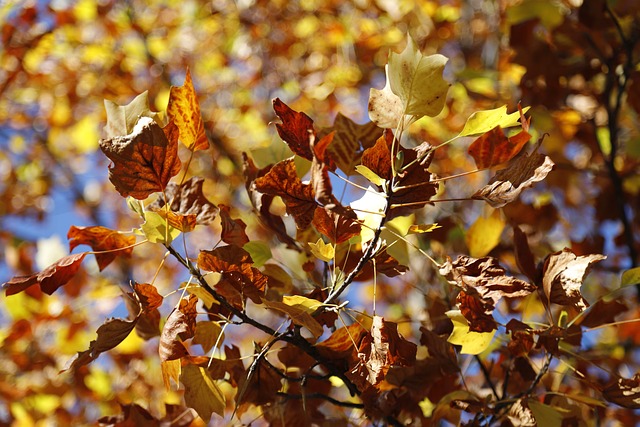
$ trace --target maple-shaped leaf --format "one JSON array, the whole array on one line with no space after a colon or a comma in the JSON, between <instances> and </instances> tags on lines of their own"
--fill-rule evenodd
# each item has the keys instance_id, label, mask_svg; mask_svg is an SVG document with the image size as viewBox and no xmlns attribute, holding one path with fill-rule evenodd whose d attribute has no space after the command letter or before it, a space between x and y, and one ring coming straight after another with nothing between
<instances>
[{"instance_id":1,"label":"maple-shaped leaf","mask_svg":"<svg viewBox=\"0 0 640 427\"><path fill-rule=\"evenodd\" d=\"M109 167L109 178L119 193L124 197L131 196L137 199L142 200L155 192L163 191L172 177L179 173L181 164L178 154L178 128L171 122L162 128L149 117L141 117L130 134L99 141L102 152L113 162Z\"/></svg>"},{"instance_id":2,"label":"maple-shaped leaf","mask_svg":"<svg viewBox=\"0 0 640 427\"><path fill-rule=\"evenodd\" d=\"M359 222L351 218L323 208L318 208L314 211L314 215L312 223L318 232L327 237L330 241L336 245L347 241L353 237L359 235L361 230L361 226Z\"/></svg>"},{"instance_id":3,"label":"maple-shaped leaf","mask_svg":"<svg viewBox=\"0 0 640 427\"><path fill-rule=\"evenodd\" d=\"M102 353L114 348L127 338L136 325L137 319L131 320L113 318L108 320L97 329L97 339L90 342L89 349L78 353L68 364L65 370L74 370L79 367L87 364L93 361Z\"/></svg>"},{"instance_id":4,"label":"maple-shaped leaf","mask_svg":"<svg viewBox=\"0 0 640 427\"><path fill-rule=\"evenodd\" d=\"M594 254L583 256L577 256L566 248L561 251L548 255L544 261L542 282L544 291L549 301L556 304L573 306L581 312L589 305L581 294L581 288L583 280L592 264L599 261L606 259L606 255Z\"/></svg>"},{"instance_id":5,"label":"maple-shaped leaf","mask_svg":"<svg viewBox=\"0 0 640 427\"><path fill-rule=\"evenodd\" d=\"M79 245L84 244L88 245L96 252L102 252L94 254L100 271L107 267L117 256L131 256L133 249L132 245L136 242L136 237L132 235L128 236L120 232L101 226L83 227L71 226L68 232L67 237L69 240L70 251Z\"/></svg>"},{"instance_id":6,"label":"maple-shaped leaf","mask_svg":"<svg viewBox=\"0 0 640 427\"><path fill-rule=\"evenodd\" d=\"M315 130L313 124L313 120L305 113L294 111L278 98L273 100L273 107L277 115L280 119L282 123L276 124L276 128L283 141L288 145L292 152L308 160L312 160L313 155L310 143L312 137L315 137Z\"/></svg>"},{"instance_id":7,"label":"maple-shaped leaf","mask_svg":"<svg viewBox=\"0 0 640 427\"><path fill-rule=\"evenodd\" d=\"M602 392L605 399L610 402L626 408L635 409L640 409L640 374L636 373L631 379L617 378L604 388Z\"/></svg>"},{"instance_id":8,"label":"maple-shaped leaf","mask_svg":"<svg viewBox=\"0 0 640 427\"><path fill-rule=\"evenodd\" d=\"M273 231L279 240L287 245L288 248L300 251L301 249L296 240L287 234L286 228L282 218L271 213L270 208L273 201L276 196L257 191L254 184L255 180L267 174L274 165L270 165L262 169L258 169L252 159L248 157L246 153L243 153L243 172L245 179L245 187L249 195L250 200L256 211L260 220L269 230Z\"/></svg>"},{"instance_id":9,"label":"maple-shaped leaf","mask_svg":"<svg viewBox=\"0 0 640 427\"><path fill-rule=\"evenodd\" d=\"M447 260L440 268L440 272L450 283L459 287L465 292L460 298L461 312L469 323L469 330L476 332L489 332L495 328L495 323L492 324L489 318L498 300L504 297L510 298L523 297L528 295L537 289L534 285L506 275L503 267L499 265L498 260L492 257L486 257L478 259L466 256L460 256L453 262ZM476 298L476 302L469 300L469 298Z\"/></svg>"},{"instance_id":10,"label":"maple-shaped leaf","mask_svg":"<svg viewBox=\"0 0 640 427\"><path fill-rule=\"evenodd\" d=\"M377 140L380 136L382 131L375 123L371 122L361 125L354 122L350 119L338 112L335 119L332 127L320 129L316 137L321 138L333 132L333 140L327 148L327 150L337 166L347 175L353 175L355 171L354 167L359 164L363 150L374 145Z\"/></svg>"},{"instance_id":11,"label":"maple-shaped leaf","mask_svg":"<svg viewBox=\"0 0 640 427\"><path fill-rule=\"evenodd\" d=\"M385 321L383 317L378 316L374 316L370 333L364 337L359 349L359 356L366 369L366 381L375 386L383 380L387 372L391 366L410 366L415 362L417 347L415 344L408 341L398 334L396 323ZM356 371L365 373L356 367L352 371Z\"/></svg>"},{"instance_id":12,"label":"maple-shaped leaf","mask_svg":"<svg viewBox=\"0 0 640 427\"><path fill-rule=\"evenodd\" d=\"M230 207L223 204L219 205L222 229L221 236L222 241L230 245L235 245L241 247L250 241L246 234L245 230L247 226L241 219L232 219L230 215Z\"/></svg>"},{"instance_id":13,"label":"maple-shaped leaf","mask_svg":"<svg viewBox=\"0 0 640 427\"><path fill-rule=\"evenodd\" d=\"M255 189L261 193L280 196L285 204L287 213L293 217L296 223L298 229L304 230L310 225L313 219L314 212L317 206L312 186L307 184L303 184L297 175L294 160L292 157L276 163L264 176L257 178L254 182Z\"/></svg>"},{"instance_id":14,"label":"maple-shaped leaf","mask_svg":"<svg viewBox=\"0 0 640 427\"><path fill-rule=\"evenodd\" d=\"M203 150L207 149L209 145L205 132L198 99L193 85L189 68L187 68L185 79L183 86L172 86L170 89L169 101L166 112L169 119L173 121L179 129L180 133L180 139L184 145L192 151Z\"/></svg>"},{"instance_id":15,"label":"maple-shaped leaf","mask_svg":"<svg viewBox=\"0 0 640 427\"><path fill-rule=\"evenodd\" d=\"M518 154L530 139L531 135L524 131L520 132L512 137L507 137L501 128L497 126L479 137L469 146L468 151L475 161L478 169L484 169L505 163L510 160Z\"/></svg>"},{"instance_id":16,"label":"maple-shaped leaf","mask_svg":"<svg viewBox=\"0 0 640 427\"><path fill-rule=\"evenodd\" d=\"M21 292L32 286L37 284L43 292L49 295L53 294L57 289L70 281L76 274L79 270L82 262L87 253L83 252L84 253L72 254L64 257L49 266L41 272L22 276L16 276L7 282L3 283L2 286L5 290L7 296Z\"/></svg>"},{"instance_id":17,"label":"maple-shaped leaf","mask_svg":"<svg viewBox=\"0 0 640 427\"><path fill-rule=\"evenodd\" d=\"M390 180L392 177L391 150L394 137L393 133L389 130L385 130L383 135L379 137L373 146L365 150L362 155L362 164L379 177L385 180Z\"/></svg>"},{"instance_id":18,"label":"maple-shaped leaf","mask_svg":"<svg viewBox=\"0 0 640 427\"><path fill-rule=\"evenodd\" d=\"M197 224L204 225L210 224L217 216L219 209L214 203L210 202L204 194L203 189L204 179L200 177L193 177L179 185L171 182L167 185L164 193L170 202L170 211L184 216L195 215L195 220ZM165 200L161 197L148 206L149 210L160 211L165 205Z\"/></svg>"},{"instance_id":19,"label":"maple-shaped leaf","mask_svg":"<svg viewBox=\"0 0 640 427\"><path fill-rule=\"evenodd\" d=\"M510 163L506 168L499 171L496 174L486 185L475 193L472 197L473 199L484 200L495 208L500 208L517 199L521 192L535 183L543 180L554 167L555 165L548 156L535 153L520 155Z\"/></svg>"},{"instance_id":20,"label":"maple-shaped leaf","mask_svg":"<svg viewBox=\"0 0 640 427\"><path fill-rule=\"evenodd\" d=\"M120 106L109 100L104 100L104 102L107 118L107 122L105 129L108 138L112 138L127 135L131 133L141 117L147 117L152 119L156 119L158 113L150 110L148 98L148 91L145 91L132 100L128 105Z\"/></svg>"},{"instance_id":21,"label":"maple-shaped leaf","mask_svg":"<svg viewBox=\"0 0 640 427\"><path fill-rule=\"evenodd\" d=\"M192 338L195 334L196 322L196 305L198 300L195 295L190 295L189 298L181 299L177 307L172 310L165 323L161 334L159 346L159 354L162 362L179 359L189 355L189 354L182 341Z\"/></svg>"},{"instance_id":22,"label":"maple-shaped leaf","mask_svg":"<svg viewBox=\"0 0 640 427\"><path fill-rule=\"evenodd\" d=\"M207 373L207 370L199 366L188 364L183 366L180 375L180 381L185 388L184 399L187 406L195 410L206 425L210 420L212 414L215 413L223 417L226 406L226 402L224 394Z\"/></svg>"},{"instance_id":23,"label":"maple-shaped leaf","mask_svg":"<svg viewBox=\"0 0 640 427\"><path fill-rule=\"evenodd\" d=\"M226 285L231 286L244 297L250 297L255 303L259 304L265 291L268 278L264 275L256 268L252 266L253 262L248 252L243 249L233 245L229 245L216 248L210 251L205 250L201 251L198 257L198 266L207 271L217 272L222 274L220 282L216 285L216 289ZM220 293L224 296L224 291Z\"/></svg>"}]
</instances>

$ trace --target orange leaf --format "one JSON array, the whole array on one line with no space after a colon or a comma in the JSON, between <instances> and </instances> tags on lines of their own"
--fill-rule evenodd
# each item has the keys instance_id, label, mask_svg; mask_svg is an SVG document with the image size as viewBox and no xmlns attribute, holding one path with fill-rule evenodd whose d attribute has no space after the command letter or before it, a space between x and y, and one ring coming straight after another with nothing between
<instances>
[{"instance_id":1,"label":"orange leaf","mask_svg":"<svg viewBox=\"0 0 640 427\"><path fill-rule=\"evenodd\" d=\"M313 224L316 229L322 234L328 238L335 244L339 244L347 241L351 238L360 234L361 225L356 221L343 215L340 215L333 211L318 207L314 212Z\"/></svg>"},{"instance_id":2,"label":"orange leaf","mask_svg":"<svg viewBox=\"0 0 640 427\"><path fill-rule=\"evenodd\" d=\"M468 152L475 160L478 169L484 169L504 163L510 160L518 154L531 137L525 130L509 138L506 137L502 129L498 125L496 127L477 138L469 147Z\"/></svg>"},{"instance_id":3,"label":"orange leaf","mask_svg":"<svg viewBox=\"0 0 640 427\"><path fill-rule=\"evenodd\" d=\"M163 298L158 292L155 286L148 284L144 284L134 283L133 287L142 306L143 310L152 310L157 308L161 306Z\"/></svg>"},{"instance_id":4,"label":"orange leaf","mask_svg":"<svg viewBox=\"0 0 640 427\"><path fill-rule=\"evenodd\" d=\"M381 178L387 180L392 179L391 154L391 149L394 136L391 131L385 130L383 135L379 137L374 145L363 152L362 157L362 164L372 171Z\"/></svg>"},{"instance_id":5,"label":"orange leaf","mask_svg":"<svg viewBox=\"0 0 640 427\"><path fill-rule=\"evenodd\" d=\"M283 200L286 206L287 213L293 216L298 229L305 230L311 224L316 207L318 206L315 200L312 186L302 183L296 172L295 164L293 158L289 158L275 164L264 176L258 178L254 181L255 189L262 193L280 196Z\"/></svg>"},{"instance_id":6,"label":"orange leaf","mask_svg":"<svg viewBox=\"0 0 640 427\"><path fill-rule=\"evenodd\" d=\"M218 207L207 199L202 188L204 183L204 179L200 177L193 177L179 185L170 182L165 189L165 195L171 202L170 208L172 212L185 216L195 215L195 220L196 224L205 225L210 224L216 217L219 211ZM154 211L159 211L165 204L164 198L160 197L147 208ZM186 222L191 223L190 218Z\"/></svg>"},{"instance_id":7,"label":"orange leaf","mask_svg":"<svg viewBox=\"0 0 640 427\"><path fill-rule=\"evenodd\" d=\"M132 246L136 240L136 236L127 236L118 231L112 230L108 228L99 226L87 227L81 227L71 226L66 237L70 239L69 244L71 251L79 245L84 244L89 245L95 252L106 252L94 254L100 271L107 267L116 257L122 255L130 257L133 250Z\"/></svg>"},{"instance_id":8,"label":"orange leaf","mask_svg":"<svg viewBox=\"0 0 640 427\"><path fill-rule=\"evenodd\" d=\"M282 139L294 153L306 159L311 160L313 156L312 149L310 145L310 137L315 137L315 132L312 119L304 113L294 111L278 98L273 100L273 107L277 115L283 123L275 124L278 133Z\"/></svg>"},{"instance_id":9,"label":"orange leaf","mask_svg":"<svg viewBox=\"0 0 640 427\"><path fill-rule=\"evenodd\" d=\"M186 356L189 354L182 341L193 337L195 333L196 317L196 305L198 300L195 295L190 295L188 299L182 299L177 307L170 314L163 328L160 339L159 352L160 358L162 362L178 359Z\"/></svg>"},{"instance_id":10,"label":"orange leaf","mask_svg":"<svg viewBox=\"0 0 640 427\"><path fill-rule=\"evenodd\" d=\"M169 103L166 110L168 117L178 126L180 133L180 139L184 145L192 151L205 150L210 146L205 133L204 126L196 93L193 85L189 68L187 68L185 79L183 86L172 86L170 90Z\"/></svg>"},{"instance_id":11,"label":"orange leaf","mask_svg":"<svg viewBox=\"0 0 640 427\"><path fill-rule=\"evenodd\" d=\"M246 224L240 219L232 219L229 213L230 207L221 204L219 205L222 229L221 236L222 241L228 244L232 244L241 247L250 241L245 232Z\"/></svg>"},{"instance_id":12,"label":"orange leaf","mask_svg":"<svg viewBox=\"0 0 640 427\"><path fill-rule=\"evenodd\" d=\"M87 253L82 253L69 255L62 258L41 272L25 276L15 276L10 281L3 283L2 287L4 288L7 296L18 293L36 284L40 285L40 289L45 293L50 295L73 278L78 271L83 260Z\"/></svg>"},{"instance_id":13,"label":"orange leaf","mask_svg":"<svg viewBox=\"0 0 640 427\"><path fill-rule=\"evenodd\" d=\"M119 193L124 197L131 196L137 199L142 200L155 192L163 191L172 177L179 173L181 164L177 151L179 131L176 125L171 121L162 129L153 119L142 116L130 134L99 141L100 148L113 163L109 168L109 178Z\"/></svg>"}]
</instances>

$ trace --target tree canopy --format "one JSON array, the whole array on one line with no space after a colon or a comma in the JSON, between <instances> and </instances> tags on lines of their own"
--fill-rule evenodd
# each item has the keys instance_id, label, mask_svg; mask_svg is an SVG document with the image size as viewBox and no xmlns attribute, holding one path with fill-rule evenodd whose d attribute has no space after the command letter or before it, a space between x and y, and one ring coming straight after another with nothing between
<instances>
[{"instance_id":1,"label":"tree canopy","mask_svg":"<svg viewBox=\"0 0 640 427\"><path fill-rule=\"evenodd\" d=\"M591 425L606 419L629 425L639 422L640 216L640 8L634 0L372 1L80 0L73 2L10 2L0 7L0 245L0 269L5 297L0 305L0 422L9 425L282 425Z\"/></svg>"}]
</instances>

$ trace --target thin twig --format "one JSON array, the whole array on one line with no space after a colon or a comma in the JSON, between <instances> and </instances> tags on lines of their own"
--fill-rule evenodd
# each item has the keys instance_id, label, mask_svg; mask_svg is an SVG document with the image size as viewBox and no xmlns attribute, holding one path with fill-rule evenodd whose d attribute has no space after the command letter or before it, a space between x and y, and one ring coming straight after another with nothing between
<instances>
[{"instance_id":1,"label":"thin twig","mask_svg":"<svg viewBox=\"0 0 640 427\"><path fill-rule=\"evenodd\" d=\"M286 399L321 399L331 403L337 406L345 407L350 408L363 409L364 405L361 403L340 401L330 396L321 393L299 394L295 394L283 392L277 392L277 395L282 397Z\"/></svg>"}]
</instances>

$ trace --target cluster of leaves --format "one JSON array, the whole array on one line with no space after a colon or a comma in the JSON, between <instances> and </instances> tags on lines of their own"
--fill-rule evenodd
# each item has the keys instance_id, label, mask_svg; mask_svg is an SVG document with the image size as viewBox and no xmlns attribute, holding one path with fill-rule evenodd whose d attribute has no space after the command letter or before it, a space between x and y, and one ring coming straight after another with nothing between
<instances>
[{"instance_id":1,"label":"cluster of leaves","mask_svg":"<svg viewBox=\"0 0 640 427\"><path fill-rule=\"evenodd\" d=\"M274 425L390 423L418 425L437 422L519 425L560 425L613 416L632 425L638 403L636 307L628 292L638 280L637 268L615 275L636 262L638 216L627 214L637 204L637 104L638 12L631 1L588 0L579 7L549 0L506 3L494 12L489 7L398 3L398 8L328 1L319 12L294 4L276 13L267 1L230 9L220 1L191 16L195 1L178 13L152 2L139 21L137 2L93 4L101 20L91 18L91 0L71 9L28 4L3 25L3 106L15 99L11 112L11 147L26 158L0 154L1 162L26 162L2 180L3 213L44 216L56 169L70 180L77 205L88 211L93 224L117 223L116 227L73 226L68 230L69 251L86 244L92 249L49 260L5 231L9 264L21 273L4 284L12 323L5 329L0 394L12 419L24 422L51 414L60 424L90 420L119 425L188 425L199 421L250 423L259 417ZM389 54L384 89L369 92L369 123L361 125L338 113L332 125L325 121L327 111L362 117L364 109L345 101L381 72L386 46L399 41L399 32L383 29L399 18L416 35L401 54ZM98 146L110 161L109 180L131 209L121 212L114 192L105 187L95 196L72 176ZM234 79L248 89L260 80L280 89L272 93L315 115L322 125L276 98L273 102L277 132L287 148L265 137L271 115L265 90L229 89ZM126 106L106 101L106 138L97 143L101 98L127 97L149 88ZM25 78L35 87L57 87L53 108L44 88L36 101L22 86ZM442 75L448 58L435 52L447 53L457 80L452 89ZM128 316L121 307L91 335L119 298L121 288ZM86 298L107 306L83 318ZM168 88L171 74L185 75L184 86ZM193 52L179 60L168 53L175 47ZM506 110L520 98L534 109ZM168 97L166 113L151 112L148 98L159 108ZM76 72L76 62L88 58L90 71ZM356 53L331 56L348 44ZM39 143L23 147L19 141L32 136ZM330 36L306 43L311 32ZM168 33L160 44L156 21ZM618 220L619 230L596 225ZM185 48L183 39L208 40ZM100 55L107 45L120 55ZM187 64L195 71L198 97ZM88 22L94 29L73 35ZM264 27L264 16L270 16L274 28ZM494 39L499 21L504 39ZM78 41L83 50L63 48ZM248 151L237 161L234 149ZM74 401L94 402L81 409ZM62 48L47 51L53 41Z\"/></svg>"}]
</instances>

